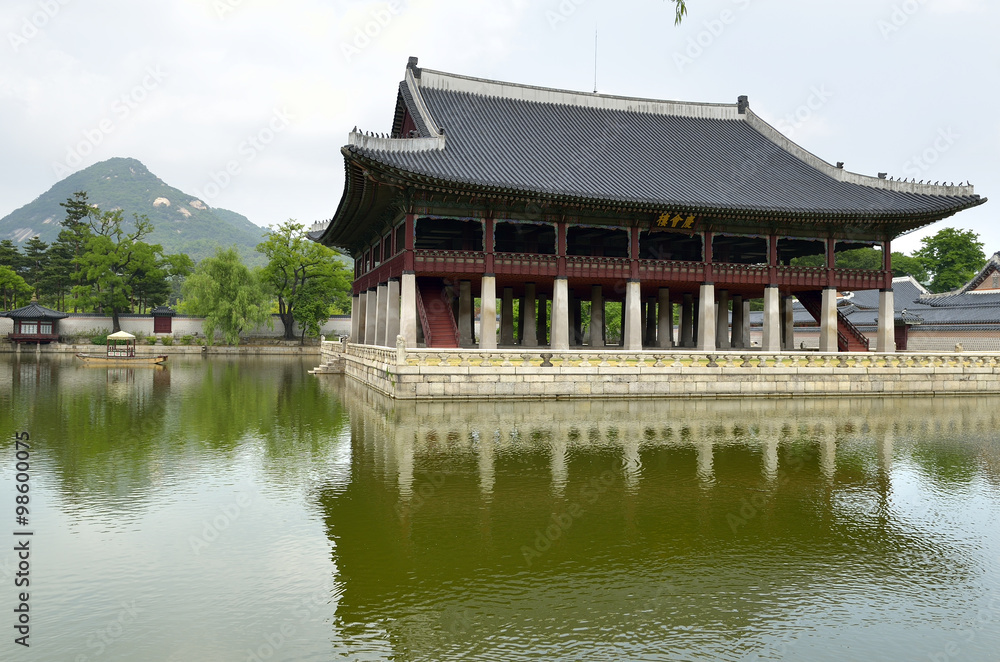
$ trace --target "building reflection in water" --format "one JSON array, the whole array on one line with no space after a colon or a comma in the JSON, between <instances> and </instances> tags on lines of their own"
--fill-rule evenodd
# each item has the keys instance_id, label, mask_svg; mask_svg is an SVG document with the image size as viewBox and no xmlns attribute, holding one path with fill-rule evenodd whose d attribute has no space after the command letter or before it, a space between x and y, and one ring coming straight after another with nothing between
<instances>
[{"instance_id":1,"label":"building reflection in water","mask_svg":"<svg viewBox=\"0 0 1000 662\"><path fill-rule=\"evenodd\" d=\"M968 546L961 502L970 489L982 489L989 504L999 504L995 401L974 399L717 400L468 402L393 402L347 380L324 381L349 410L352 438L352 477L348 487L319 493L342 584L336 624L342 635L359 643L379 641L401 659L478 654L513 659L544 657L567 659L605 649L619 656L648 654L652 642L682 658L694 654L732 660L794 641L806 658L813 644L801 641L805 627L842 628L867 623L885 639L903 635L890 624L930 617L928 602L972 606L985 572L980 549ZM948 519L929 516L935 508L953 509Z\"/></svg>"}]
</instances>

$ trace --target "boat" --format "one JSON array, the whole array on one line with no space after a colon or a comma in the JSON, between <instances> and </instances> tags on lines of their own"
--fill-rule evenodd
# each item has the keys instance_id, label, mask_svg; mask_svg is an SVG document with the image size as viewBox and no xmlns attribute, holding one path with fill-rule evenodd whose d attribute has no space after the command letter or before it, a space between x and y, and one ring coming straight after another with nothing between
<instances>
[{"instance_id":1,"label":"boat","mask_svg":"<svg viewBox=\"0 0 1000 662\"><path fill-rule=\"evenodd\" d=\"M164 363L167 359L167 355L137 355L135 349L135 335L121 331L108 335L106 352L102 354L79 353L75 355L87 364L112 365L156 365Z\"/></svg>"}]
</instances>

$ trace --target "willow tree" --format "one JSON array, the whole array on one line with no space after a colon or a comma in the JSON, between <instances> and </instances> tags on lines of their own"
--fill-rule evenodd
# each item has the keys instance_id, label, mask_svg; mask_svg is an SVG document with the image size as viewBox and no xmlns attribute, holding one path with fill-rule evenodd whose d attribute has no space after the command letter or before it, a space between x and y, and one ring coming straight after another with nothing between
<instances>
[{"instance_id":1,"label":"willow tree","mask_svg":"<svg viewBox=\"0 0 1000 662\"><path fill-rule=\"evenodd\" d=\"M203 327L209 344L213 343L216 330L220 330L227 344L236 345L242 332L255 328L270 320L269 301L259 278L243 264L234 247L225 250L217 249L215 255L201 261L193 273L185 281L182 288L183 298L181 308L184 312L206 318Z\"/></svg>"}]
</instances>

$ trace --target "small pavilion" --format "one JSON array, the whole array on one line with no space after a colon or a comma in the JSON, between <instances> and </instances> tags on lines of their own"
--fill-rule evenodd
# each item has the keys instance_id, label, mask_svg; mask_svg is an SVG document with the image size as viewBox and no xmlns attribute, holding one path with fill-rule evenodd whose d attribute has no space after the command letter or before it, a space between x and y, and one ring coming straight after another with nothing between
<instances>
[{"instance_id":1,"label":"small pavilion","mask_svg":"<svg viewBox=\"0 0 1000 662\"><path fill-rule=\"evenodd\" d=\"M27 306L6 312L2 315L13 320L13 332L8 334L8 339L14 343L23 344L45 344L58 341L59 337L58 328L58 321L67 317L69 315L42 306L34 299Z\"/></svg>"},{"instance_id":2,"label":"small pavilion","mask_svg":"<svg viewBox=\"0 0 1000 662\"><path fill-rule=\"evenodd\" d=\"M332 221L311 238L347 250L354 259L351 339L359 344L395 346L398 333L408 347L501 347L602 348L606 346L605 313L609 301L622 304L622 349L687 348L704 351L749 347L749 300L763 299L763 351L792 350L793 300L798 299L820 325L820 351L894 351L891 241L897 236L985 202L970 185L931 184L853 173L814 156L753 113L746 95L731 104L664 101L541 88L422 69L411 57L399 86L389 134L352 131L342 151L346 172L345 191ZM880 321L875 346L837 308L837 291L878 290ZM878 248L884 257L880 270L838 268L837 253L862 247ZM794 266L793 258L823 255L823 267ZM477 335L474 321L478 298L482 321ZM590 304L585 334L583 301Z\"/></svg>"}]
</instances>

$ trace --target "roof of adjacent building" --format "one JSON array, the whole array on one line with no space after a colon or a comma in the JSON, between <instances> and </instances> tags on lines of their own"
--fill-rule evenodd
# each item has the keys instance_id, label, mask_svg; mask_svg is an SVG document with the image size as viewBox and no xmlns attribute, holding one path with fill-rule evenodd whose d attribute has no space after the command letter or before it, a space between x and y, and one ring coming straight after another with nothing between
<instances>
[{"instance_id":1,"label":"roof of adjacent building","mask_svg":"<svg viewBox=\"0 0 1000 662\"><path fill-rule=\"evenodd\" d=\"M807 219L903 222L914 228L984 202L970 185L934 185L855 174L828 163L801 148L753 113L745 96L736 104L686 103L557 90L481 79L419 68L411 57L399 90L392 134L381 136L353 131L343 151L348 161L428 184L622 205L648 209L660 208L721 216L750 217L761 214Z\"/></svg>"},{"instance_id":2,"label":"roof of adjacent building","mask_svg":"<svg viewBox=\"0 0 1000 662\"><path fill-rule=\"evenodd\" d=\"M12 319L30 320L57 319L63 319L69 315L48 308L40 305L37 301L33 301L26 306L3 313L2 316Z\"/></svg>"}]
</instances>

